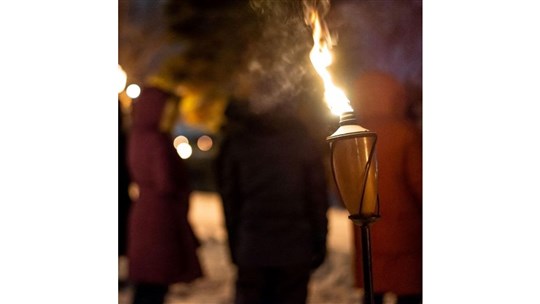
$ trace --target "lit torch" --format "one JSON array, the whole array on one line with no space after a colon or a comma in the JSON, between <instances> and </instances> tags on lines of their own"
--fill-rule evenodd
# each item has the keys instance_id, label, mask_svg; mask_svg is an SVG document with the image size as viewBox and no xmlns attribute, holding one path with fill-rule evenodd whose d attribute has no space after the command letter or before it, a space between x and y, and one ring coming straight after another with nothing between
<instances>
[{"instance_id":1,"label":"lit torch","mask_svg":"<svg viewBox=\"0 0 540 304\"><path fill-rule=\"evenodd\" d=\"M330 51L331 50L332 42L331 36L325 23L321 22L318 11L314 8L306 4L305 9L306 21L311 28L312 28L313 34L314 45L310 53L310 59L315 69L322 79L323 81L325 92L324 94L325 100L332 113L336 115L340 115L345 112L351 112L353 111L349 101L343 91L334 85L331 75L327 69L333 63L333 57Z\"/></svg>"},{"instance_id":2,"label":"lit torch","mask_svg":"<svg viewBox=\"0 0 540 304\"><path fill-rule=\"evenodd\" d=\"M365 294L365 303L369 304L374 303L371 260L369 225L379 218L379 203L377 185L377 163L375 149L377 138L377 134L358 125L350 103L343 91L335 86L327 68L332 64L333 58L331 53L332 41L331 36L325 22L321 18L319 12L316 8L304 1L304 11L306 22L312 29L314 45L310 53L310 59L315 69L322 79L324 86L324 99L332 113L340 116L340 126L332 135L327 138L331 149L331 162L333 175L340 197L350 214L349 219L361 227L362 235L362 253L363 275Z\"/></svg>"}]
</instances>

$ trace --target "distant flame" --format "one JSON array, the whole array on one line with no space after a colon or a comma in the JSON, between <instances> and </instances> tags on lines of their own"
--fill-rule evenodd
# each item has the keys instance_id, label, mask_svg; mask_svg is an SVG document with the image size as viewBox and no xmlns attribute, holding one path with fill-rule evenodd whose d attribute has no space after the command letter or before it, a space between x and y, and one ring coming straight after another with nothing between
<instances>
[{"instance_id":1,"label":"distant flame","mask_svg":"<svg viewBox=\"0 0 540 304\"><path fill-rule=\"evenodd\" d=\"M349 101L344 92L339 88L334 85L331 75L327 69L333 63L333 58L330 51L332 44L331 37L324 21L321 21L318 11L314 8L310 6L305 6L306 22L313 30L313 35L314 45L310 53L310 59L315 69L321 78L322 78L325 90L324 97L325 100L332 113L336 115L340 115L345 112L351 112L353 111Z\"/></svg>"}]
</instances>

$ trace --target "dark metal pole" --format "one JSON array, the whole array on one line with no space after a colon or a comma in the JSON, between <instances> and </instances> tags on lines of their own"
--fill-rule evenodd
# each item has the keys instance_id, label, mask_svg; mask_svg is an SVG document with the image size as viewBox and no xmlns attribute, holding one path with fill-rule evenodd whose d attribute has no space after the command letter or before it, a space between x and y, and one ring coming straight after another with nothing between
<instances>
[{"instance_id":1,"label":"dark metal pole","mask_svg":"<svg viewBox=\"0 0 540 304\"><path fill-rule=\"evenodd\" d=\"M369 224L365 223L361 225L362 258L363 268L363 276L365 291L364 299L366 304L374 304L373 282L372 275L371 252L370 235Z\"/></svg>"}]
</instances>

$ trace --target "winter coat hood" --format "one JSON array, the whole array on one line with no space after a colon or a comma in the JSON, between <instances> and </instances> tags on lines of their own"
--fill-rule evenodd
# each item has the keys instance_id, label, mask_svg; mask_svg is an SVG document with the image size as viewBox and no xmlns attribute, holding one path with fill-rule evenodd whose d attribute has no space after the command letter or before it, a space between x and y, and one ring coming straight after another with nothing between
<instances>
[{"instance_id":1,"label":"winter coat hood","mask_svg":"<svg viewBox=\"0 0 540 304\"><path fill-rule=\"evenodd\" d=\"M405 117L407 105L405 89L392 75L377 71L373 71L364 73L356 82L356 96L352 103L355 112L361 120L397 119Z\"/></svg>"},{"instance_id":2,"label":"winter coat hood","mask_svg":"<svg viewBox=\"0 0 540 304\"><path fill-rule=\"evenodd\" d=\"M152 87L145 87L138 98L133 102L133 123L132 128L134 129L159 130L159 126L162 119L165 106L168 100L174 96L171 94L158 88Z\"/></svg>"}]
</instances>

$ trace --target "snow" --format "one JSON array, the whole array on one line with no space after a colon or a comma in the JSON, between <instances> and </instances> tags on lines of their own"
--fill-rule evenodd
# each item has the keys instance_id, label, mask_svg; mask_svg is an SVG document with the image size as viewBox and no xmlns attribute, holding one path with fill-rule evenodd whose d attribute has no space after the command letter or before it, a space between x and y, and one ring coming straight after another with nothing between
<instances>
[{"instance_id":1,"label":"snow","mask_svg":"<svg viewBox=\"0 0 540 304\"><path fill-rule=\"evenodd\" d=\"M199 250L202 266L206 276L190 284L179 284L171 286L170 291L167 297L166 304L195 304L199 303L216 304L232 304L234 295L235 267L230 262L226 245L226 235L219 196L210 192L194 192L191 198L189 218L195 232L202 244ZM331 208L328 213L329 225L328 248L328 255L323 265L313 273L309 287L308 304L337 303L360 303L362 291L354 288L351 260L352 236L352 222L347 218L348 214L346 210ZM131 304L132 289L128 287L119 292L119 304ZM125 273L125 266L120 265L120 274Z\"/></svg>"}]
</instances>

